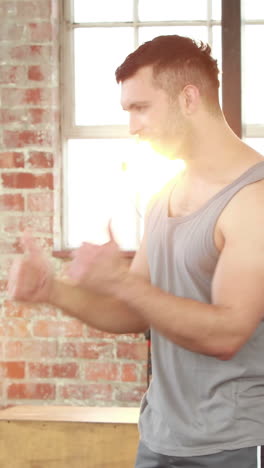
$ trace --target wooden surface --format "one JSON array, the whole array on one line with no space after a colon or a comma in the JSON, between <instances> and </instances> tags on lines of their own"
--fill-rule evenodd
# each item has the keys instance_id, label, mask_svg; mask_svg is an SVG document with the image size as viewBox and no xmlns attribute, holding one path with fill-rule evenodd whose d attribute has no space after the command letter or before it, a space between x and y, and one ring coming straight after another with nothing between
<instances>
[{"instance_id":1,"label":"wooden surface","mask_svg":"<svg viewBox=\"0 0 264 468\"><path fill-rule=\"evenodd\" d=\"M0 420L11 420L50 421L83 422L123 423L137 424L139 416L139 408L130 407L93 407L71 406L32 406L19 406L10 407L0 410Z\"/></svg>"},{"instance_id":2,"label":"wooden surface","mask_svg":"<svg viewBox=\"0 0 264 468\"><path fill-rule=\"evenodd\" d=\"M34 407L20 406L22 407L8 408L0 411L0 468L133 468L138 442L138 436L137 421L139 412L138 408L98 408L76 407Z\"/></svg>"}]
</instances>

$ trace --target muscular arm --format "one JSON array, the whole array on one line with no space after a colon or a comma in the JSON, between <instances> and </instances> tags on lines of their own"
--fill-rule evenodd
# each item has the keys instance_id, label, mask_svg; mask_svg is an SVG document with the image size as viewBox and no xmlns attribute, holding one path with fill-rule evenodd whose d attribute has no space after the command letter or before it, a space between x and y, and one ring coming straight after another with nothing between
<instances>
[{"instance_id":1,"label":"muscular arm","mask_svg":"<svg viewBox=\"0 0 264 468\"><path fill-rule=\"evenodd\" d=\"M62 310L66 313L79 319L90 326L99 330L117 334L128 333L137 333L144 332L148 327L143 318L138 315L135 311L120 300L113 297L95 294L83 288L80 288L56 279L53 283L52 291L49 302Z\"/></svg>"},{"instance_id":2,"label":"muscular arm","mask_svg":"<svg viewBox=\"0 0 264 468\"><path fill-rule=\"evenodd\" d=\"M24 242L25 252L24 256L17 258L10 271L8 288L9 296L12 300L40 303L46 302L59 308L68 314L81 320L90 326L111 333L137 333L147 331L148 325L144 319L131 307L117 298L102 294L97 294L86 288L80 287L69 282L54 277L51 265L48 259L36 245L33 239L26 236L23 241ZM148 280L148 269L143 247L136 254L130 268L137 277L143 277Z\"/></svg>"},{"instance_id":3,"label":"muscular arm","mask_svg":"<svg viewBox=\"0 0 264 468\"><path fill-rule=\"evenodd\" d=\"M63 310L70 315L74 316L94 328L111 333L115 333L119 334L126 333L137 333L144 332L149 328L148 322L131 307L118 298L105 295L96 294L86 289L69 284L57 279L53 281L49 302L53 305ZM148 282L149 275L144 245L146 241L143 239L142 245L136 254L129 269L136 277L141 278Z\"/></svg>"},{"instance_id":4,"label":"muscular arm","mask_svg":"<svg viewBox=\"0 0 264 468\"><path fill-rule=\"evenodd\" d=\"M225 241L213 280L212 297L212 304L207 304L192 300L173 296L151 285L143 279L130 274L124 281L123 287L115 291L116 295L130 307L134 308L152 326L175 343L192 351L214 356L221 359L230 359L241 348L254 332L264 315L264 297L263 293L264 275L264 187L262 182L247 187L240 192L229 205L222 216L220 226Z\"/></svg>"}]
</instances>

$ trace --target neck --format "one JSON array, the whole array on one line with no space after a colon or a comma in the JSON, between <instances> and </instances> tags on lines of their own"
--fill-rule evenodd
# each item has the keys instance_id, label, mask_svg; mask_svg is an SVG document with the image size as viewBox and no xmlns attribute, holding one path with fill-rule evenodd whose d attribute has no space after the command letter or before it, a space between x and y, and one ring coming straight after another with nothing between
<instances>
[{"instance_id":1,"label":"neck","mask_svg":"<svg viewBox=\"0 0 264 468\"><path fill-rule=\"evenodd\" d=\"M231 129L223 117L213 118L210 116L207 120L201 120L196 126L193 124L189 135L186 135L186 143L183 148L183 152L182 156L186 164L186 173L191 178L211 179L222 181L231 180L242 173L248 168L258 162L262 159L261 155L249 147L238 138Z\"/></svg>"}]
</instances>

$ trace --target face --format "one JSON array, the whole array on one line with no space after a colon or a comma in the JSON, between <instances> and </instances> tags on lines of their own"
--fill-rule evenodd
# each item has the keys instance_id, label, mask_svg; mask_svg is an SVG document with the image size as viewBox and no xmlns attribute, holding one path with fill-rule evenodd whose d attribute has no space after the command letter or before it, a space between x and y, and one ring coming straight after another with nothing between
<instances>
[{"instance_id":1,"label":"face","mask_svg":"<svg viewBox=\"0 0 264 468\"><path fill-rule=\"evenodd\" d=\"M180 106L179 99L176 97L174 101L170 98L166 91L154 85L151 66L147 66L138 70L136 74L126 80L122 83L121 100L121 104L124 110L129 112L130 132L133 135L137 135L141 140L149 141L156 150L163 154L173 158L178 157L186 131L186 122Z\"/></svg>"}]
</instances>

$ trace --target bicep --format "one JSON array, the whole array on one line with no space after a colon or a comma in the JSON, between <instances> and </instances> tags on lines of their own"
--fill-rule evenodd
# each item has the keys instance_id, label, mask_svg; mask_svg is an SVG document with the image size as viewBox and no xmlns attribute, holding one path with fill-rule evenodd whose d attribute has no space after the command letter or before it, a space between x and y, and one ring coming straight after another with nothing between
<instances>
[{"instance_id":1,"label":"bicep","mask_svg":"<svg viewBox=\"0 0 264 468\"><path fill-rule=\"evenodd\" d=\"M250 309L258 309L260 314L264 315L264 296L263 292L264 280L264 255L258 255L256 250L253 254L252 249L243 250L238 247L230 248L228 246L223 249L224 250L218 263L213 282L212 293L212 299L214 303L218 304L234 306L247 307Z\"/></svg>"},{"instance_id":2,"label":"bicep","mask_svg":"<svg viewBox=\"0 0 264 468\"><path fill-rule=\"evenodd\" d=\"M236 236L231 235L226 237L226 242L219 259L213 280L212 289L212 302L217 305L223 306L233 312L239 326L243 325L245 330L245 335L253 333L256 328L264 316L264 296L263 292L264 280L264 231L262 227L257 226L248 228L243 231L237 232ZM255 229L259 229L258 233Z\"/></svg>"}]
</instances>

